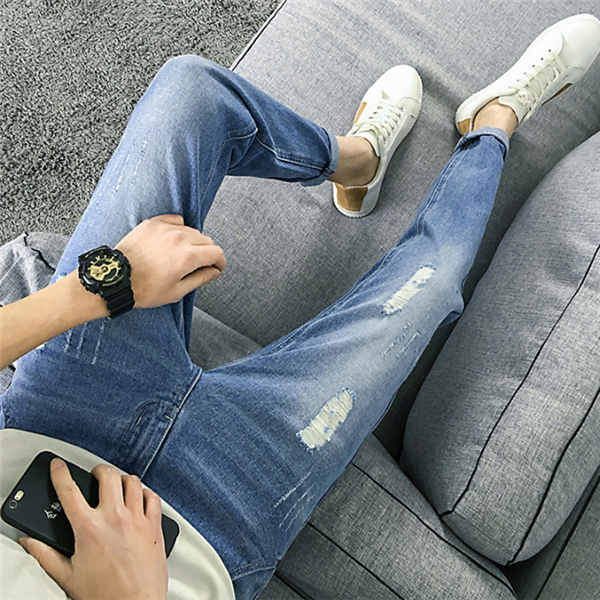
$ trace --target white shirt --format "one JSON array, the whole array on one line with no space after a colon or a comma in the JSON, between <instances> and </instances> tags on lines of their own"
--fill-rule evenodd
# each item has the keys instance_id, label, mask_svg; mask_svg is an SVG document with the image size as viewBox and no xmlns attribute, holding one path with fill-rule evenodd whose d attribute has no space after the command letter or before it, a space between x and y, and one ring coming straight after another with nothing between
<instances>
[{"instance_id":1,"label":"white shirt","mask_svg":"<svg viewBox=\"0 0 600 600\"><path fill-rule=\"evenodd\" d=\"M214 548L184 519L163 500L162 512L177 522L181 530L168 560L169 581L168 594L170 600L234 600L234 588L227 570ZM66 594L46 573L33 557L28 554L16 541L25 534L0 520L0 599L5 600L66 600ZM89 452L65 442L37 434L11 429L2 429L0 433L0 506L36 455L43 450L49 450L88 471L100 463L110 464Z\"/></svg>"}]
</instances>

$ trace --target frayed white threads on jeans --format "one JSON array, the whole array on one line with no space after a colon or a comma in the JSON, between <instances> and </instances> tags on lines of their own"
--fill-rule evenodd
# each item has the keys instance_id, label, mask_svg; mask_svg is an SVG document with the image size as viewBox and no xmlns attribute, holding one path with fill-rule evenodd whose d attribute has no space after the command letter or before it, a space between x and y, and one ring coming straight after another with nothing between
<instances>
[{"instance_id":1,"label":"frayed white threads on jeans","mask_svg":"<svg viewBox=\"0 0 600 600\"><path fill-rule=\"evenodd\" d=\"M326 442L330 441L335 431L346 419L353 406L353 399L354 395L352 391L348 389L344 389L330 400L326 404L306 428L299 432L297 436L311 450L321 448Z\"/></svg>"},{"instance_id":2,"label":"frayed white threads on jeans","mask_svg":"<svg viewBox=\"0 0 600 600\"><path fill-rule=\"evenodd\" d=\"M435 271L435 267L431 265L421 267L410 279L383 305L383 314L390 315L403 309L406 304L421 290Z\"/></svg>"}]
</instances>

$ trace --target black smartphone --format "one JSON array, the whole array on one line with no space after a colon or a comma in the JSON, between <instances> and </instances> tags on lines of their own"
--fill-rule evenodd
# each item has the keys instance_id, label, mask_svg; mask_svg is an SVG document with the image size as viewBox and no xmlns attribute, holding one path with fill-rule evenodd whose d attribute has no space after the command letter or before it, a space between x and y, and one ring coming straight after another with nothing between
<instances>
[{"instance_id":1,"label":"black smartphone","mask_svg":"<svg viewBox=\"0 0 600 600\"><path fill-rule=\"evenodd\" d=\"M37 455L17 483L1 507L0 516L6 523L30 536L43 542L70 558L75 552L75 542L72 528L64 512L53 485L50 476L50 462L55 458L62 458L49 451L43 451ZM93 509L99 504L99 482L91 473L63 459L68 466L71 475L89 504ZM169 556L179 534L178 523L162 514L162 527L165 545L166 556Z\"/></svg>"}]
</instances>

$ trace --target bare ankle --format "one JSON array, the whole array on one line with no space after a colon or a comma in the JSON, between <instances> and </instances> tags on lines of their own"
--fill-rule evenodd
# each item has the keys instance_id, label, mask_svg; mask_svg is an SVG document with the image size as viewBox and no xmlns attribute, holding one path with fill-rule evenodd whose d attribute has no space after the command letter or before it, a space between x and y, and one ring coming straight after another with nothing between
<instances>
[{"instance_id":1,"label":"bare ankle","mask_svg":"<svg viewBox=\"0 0 600 600\"><path fill-rule=\"evenodd\" d=\"M484 106L475 116L473 126L473 131L486 126L495 127L505 130L510 139L518 124L518 120L516 115L512 108L499 103L497 98Z\"/></svg>"},{"instance_id":2,"label":"bare ankle","mask_svg":"<svg viewBox=\"0 0 600 600\"><path fill-rule=\"evenodd\" d=\"M347 187L359 186L368 184L374 177L379 163L379 159L375 153L372 146L369 141L364 138L357 136L336 136L339 146L339 160L338 167L335 172L329 179L334 182Z\"/></svg>"}]
</instances>

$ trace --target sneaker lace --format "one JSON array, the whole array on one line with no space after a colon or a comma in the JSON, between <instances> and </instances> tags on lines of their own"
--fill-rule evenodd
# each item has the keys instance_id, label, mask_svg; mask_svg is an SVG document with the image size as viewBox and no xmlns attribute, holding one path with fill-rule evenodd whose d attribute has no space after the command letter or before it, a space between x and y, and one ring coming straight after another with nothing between
<instances>
[{"instance_id":1,"label":"sneaker lace","mask_svg":"<svg viewBox=\"0 0 600 600\"><path fill-rule=\"evenodd\" d=\"M527 115L537 108L545 91L564 71L565 67L555 51L548 50L548 55L541 58L539 63L532 65L532 70L524 72L522 77L518 79L516 84L508 87L517 92L517 98L524 107Z\"/></svg>"},{"instance_id":2,"label":"sneaker lace","mask_svg":"<svg viewBox=\"0 0 600 600\"><path fill-rule=\"evenodd\" d=\"M399 107L396 102L384 97L382 92L382 98L378 101L376 109L363 121L355 125L352 129L350 133L364 132L371 131L377 135L382 137L384 142L390 137L395 126L398 125L404 111L404 107Z\"/></svg>"}]
</instances>

